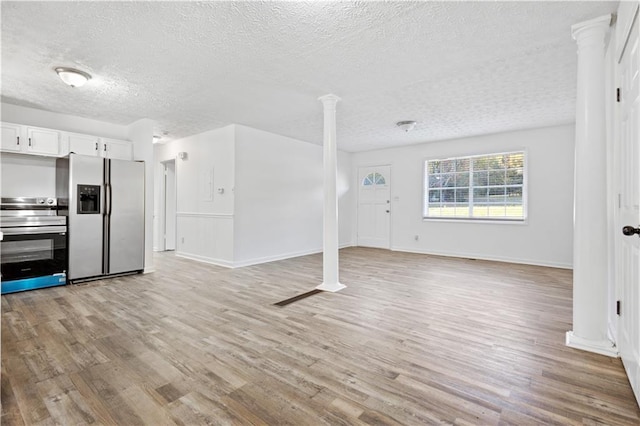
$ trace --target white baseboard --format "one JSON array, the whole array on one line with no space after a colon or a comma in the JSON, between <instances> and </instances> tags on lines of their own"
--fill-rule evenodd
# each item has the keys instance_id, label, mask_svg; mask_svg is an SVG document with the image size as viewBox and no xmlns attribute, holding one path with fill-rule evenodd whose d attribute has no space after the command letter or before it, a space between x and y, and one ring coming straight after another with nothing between
<instances>
[{"instance_id":1,"label":"white baseboard","mask_svg":"<svg viewBox=\"0 0 640 426\"><path fill-rule=\"evenodd\" d=\"M143 274L146 274L155 272L155 268L152 266L150 267L145 267L143 270Z\"/></svg>"},{"instance_id":2,"label":"white baseboard","mask_svg":"<svg viewBox=\"0 0 640 426\"><path fill-rule=\"evenodd\" d=\"M199 255L184 252L176 251L175 256L198 261L211 264L228 268L233 268L234 266L233 262L221 259L211 258Z\"/></svg>"},{"instance_id":3,"label":"white baseboard","mask_svg":"<svg viewBox=\"0 0 640 426\"><path fill-rule=\"evenodd\" d=\"M415 253L448 257L465 258L511 263L558 268L565 269L573 269L573 265L557 262L553 262L537 260L526 259L495 256L488 256L480 254L470 253L452 252L425 250L411 248L394 246L390 248L393 251L397 251Z\"/></svg>"},{"instance_id":4,"label":"white baseboard","mask_svg":"<svg viewBox=\"0 0 640 426\"><path fill-rule=\"evenodd\" d=\"M322 252L322 249L313 249L310 250L295 252L281 254L256 258L233 262L233 268L250 266L265 263L282 260L319 253Z\"/></svg>"},{"instance_id":5,"label":"white baseboard","mask_svg":"<svg viewBox=\"0 0 640 426\"><path fill-rule=\"evenodd\" d=\"M566 346L611 357L617 358L619 355L617 348L613 342L607 340L597 341L581 338L574 335L572 331L568 331L566 334Z\"/></svg>"},{"instance_id":6,"label":"white baseboard","mask_svg":"<svg viewBox=\"0 0 640 426\"><path fill-rule=\"evenodd\" d=\"M244 260L232 263L234 268L239 267L243 267L265 263L282 260L309 255L320 253L324 250L321 248L307 250L287 253ZM352 246L352 243L347 243L339 246L340 249Z\"/></svg>"},{"instance_id":7,"label":"white baseboard","mask_svg":"<svg viewBox=\"0 0 640 426\"><path fill-rule=\"evenodd\" d=\"M319 248L320 249L315 249L263 257L244 260L236 262L220 259L212 258L185 252L175 251L176 256L188 259L230 268L236 268L249 266L292 258L314 254L321 253L323 249ZM353 246L351 242L344 244L339 245L340 249Z\"/></svg>"}]
</instances>

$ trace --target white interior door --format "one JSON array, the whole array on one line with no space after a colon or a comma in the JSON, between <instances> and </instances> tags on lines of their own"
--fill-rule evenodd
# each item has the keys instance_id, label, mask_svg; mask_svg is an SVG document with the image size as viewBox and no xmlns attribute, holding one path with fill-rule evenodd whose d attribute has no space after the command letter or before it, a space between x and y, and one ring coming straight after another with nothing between
<instances>
[{"instance_id":1,"label":"white interior door","mask_svg":"<svg viewBox=\"0 0 640 426\"><path fill-rule=\"evenodd\" d=\"M390 202L391 166L375 166L373 167L364 167L359 169L358 180L359 189L358 196L358 245L362 246L384 248L390 248L390 222L391 208Z\"/></svg>"},{"instance_id":2,"label":"white interior door","mask_svg":"<svg viewBox=\"0 0 640 426\"><path fill-rule=\"evenodd\" d=\"M618 24L624 28L617 40L621 54L618 65L617 74L620 87L620 99L618 115L619 145L616 161L619 172L620 192L619 212L616 223L616 269L620 275L619 285L620 315L618 326L618 345L620 354L636 397L640 401L640 234L623 235L621 227L630 226L627 231L634 230L640 227L640 67L638 3L633 4L631 8L629 4L620 7Z\"/></svg>"},{"instance_id":3,"label":"white interior door","mask_svg":"<svg viewBox=\"0 0 640 426\"><path fill-rule=\"evenodd\" d=\"M175 160L165 162L164 184L165 188L164 194L165 196L164 205L164 250L175 250L176 246L176 185L175 164Z\"/></svg>"}]
</instances>

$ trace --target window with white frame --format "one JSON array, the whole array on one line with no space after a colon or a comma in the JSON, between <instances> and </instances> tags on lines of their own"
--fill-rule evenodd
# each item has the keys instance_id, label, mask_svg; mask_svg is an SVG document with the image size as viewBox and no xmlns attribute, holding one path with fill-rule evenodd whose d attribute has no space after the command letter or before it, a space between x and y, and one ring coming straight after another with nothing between
<instances>
[{"instance_id":1,"label":"window with white frame","mask_svg":"<svg viewBox=\"0 0 640 426\"><path fill-rule=\"evenodd\" d=\"M463 219L524 221L526 214L526 187L525 152L513 152L429 160L425 161L424 206L423 217L430 219Z\"/></svg>"}]
</instances>

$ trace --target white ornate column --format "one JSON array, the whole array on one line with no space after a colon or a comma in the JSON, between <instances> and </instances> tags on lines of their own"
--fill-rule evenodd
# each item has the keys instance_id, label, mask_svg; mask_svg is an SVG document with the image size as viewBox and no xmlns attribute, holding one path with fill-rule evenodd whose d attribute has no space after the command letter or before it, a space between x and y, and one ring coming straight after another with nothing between
<instances>
[{"instance_id":1,"label":"white ornate column","mask_svg":"<svg viewBox=\"0 0 640 426\"><path fill-rule=\"evenodd\" d=\"M608 275L607 236L608 232L606 186L607 179L606 166L605 72L605 38L611 22L611 14L573 25L572 34L578 45L574 188L573 296L573 330L566 333L566 342L568 346L609 356L617 356L617 349L607 337L607 281Z\"/></svg>"},{"instance_id":2,"label":"white ornate column","mask_svg":"<svg viewBox=\"0 0 640 426\"><path fill-rule=\"evenodd\" d=\"M336 105L340 98L332 94L328 94L318 99L323 103L324 113L324 201L323 252L323 283L315 288L326 291L336 292L346 287L339 282L338 241L338 215L337 192L337 156L336 133Z\"/></svg>"}]
</instances>

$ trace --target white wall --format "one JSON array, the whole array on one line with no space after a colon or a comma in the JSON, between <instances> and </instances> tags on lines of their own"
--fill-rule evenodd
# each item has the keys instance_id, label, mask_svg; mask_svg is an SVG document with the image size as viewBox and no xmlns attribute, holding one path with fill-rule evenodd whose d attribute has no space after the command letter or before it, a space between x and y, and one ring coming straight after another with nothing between
<instances>
[{"instance_id":1,"label":"white wall","mask_svg":"<svg viewBox=\"0 0 640 426\"><path fill-rule=\"evenodd\" d=\"M172 159L176 160L177 200L177 229L176 254L183 256L226 266L233 266L234 188L234 126L233 125L167 143L154 145L154 164L156 176L155 234L159 236L162 232L160 220L163 194L161 190L163 168L161 162ZM186 160L177 158L178 152L187 152ZM217 192L217 188L224 188L224 193ZM156 247L160 248L160 243L156 240Z\"/></svg>"},{"instance_id":2,"label":"white wall","mask_svg":"<svg viewBox=\"0 0 640 426\"><path fill-rule=\"evenodd\" d=\"M323 206L323 151L321 146L236 124L236 172L234 265L240 266L318 252L322 250ZM339 152L338 193L339 197L340 245L352 245L352 215L353 207L348 189L351 179L350 153Z\"/></svg>"},{"instance_id":3,"label":"white wall","mask_svg":"<svg viewBox=\"0 0 640 426\"><path fill-rule=\"evenodd\" d=\"M322 216L323 212L322 147L282 136L239 125L231 125L224 128L207 132L155 147L154 162L156 170L156 235L161 236L162 200L161 179L163 171L162 162L176 158L177 201L177 254L183 256L225 266L236 267L322 251ZM347 153L339 152L339 186L340 242L344 247L353 243L353 198L348 190L351 182L351 156ZM178 152L187 152L187 160L177 159ZM155 246L160 249L161 241L156 238ZM209 181L213 170L213 182Z\"/></svg>"},{"instance_id":4,"label":"white wall","mask_svg":"<svg viewBox=\"0 0 640 426\"><path fill-rule=\"evenodd\" d=\"M551 127L437 142L398 148L373 151L353 154L354 177L358 167L391 164L392 187L391 248L395 250L571 268L572 264L574 132L574 125ZM528 166L528 218L525 224L426 220L422 219L423 181L424 161L428 158L471 155L526 149ZM415 242L414 235L419 235L419 240Z\"/></svg>"},{"instance_id":5,"label":"white wall","mask_svg":"<svg viewBox=\"0 0 640 426\"><path fill-rule=\"evenodd\" d=\"M0 192L1 197L56 197L55 176L55 158L21 154L1 153L0 158L1 185Z\"/></svg>"}]
</instances>

